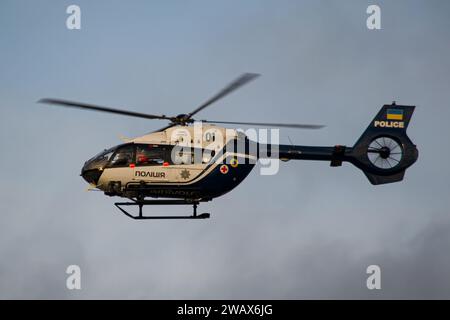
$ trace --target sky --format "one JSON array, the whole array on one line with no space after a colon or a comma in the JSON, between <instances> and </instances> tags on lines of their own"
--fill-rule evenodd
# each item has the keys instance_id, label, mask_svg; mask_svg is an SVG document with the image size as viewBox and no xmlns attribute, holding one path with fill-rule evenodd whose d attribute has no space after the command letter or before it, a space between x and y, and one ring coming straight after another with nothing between
<instances>
[{"instance_id":1,"label":"sky","mask_svg":"<svg viewBox=\"0 0 450 320\"><path fill-rule=\"evenodd\" d=\"M415 299L450 298L450 173L446 162L449 158L450 44L450 1L421 1L298 1L294 0L204 1L49 1L4 0L0 2L0 214L0 299ZM35 104L42 97L70 99L155 114L188 113L244 71L260 73L262 77L203 111L200 118L229 121L290 122L326 124L322 130L280 130L281 142L305 145L353 145L382 105L395 102L417 107L407 132L420 151L418 162L408 169L403 182L378 186L371 185L361 171L347 163L336 169L323 162L293 161L282 163L278 175L261 176L257 167L240 186L224 196L200 205L200 212L211 212L211 219L195 221L135 221L123 216L113 205L115 199L98 192L85 192L87 185L79 175L84 162L102 149L122 143L117 136L135 137L157 129L167 123ZM66 8L73 3L81 7L81 30L66 29ZM76 264L81 268L81 290L66 289L66 267ZM381 7L381 30L368 30L366 8L373 3ZM381 269L381 290L367 290L367 266L378 265ZM153 207L152 214L190 214L190 207Z\"/></svg>"}]
</instances>

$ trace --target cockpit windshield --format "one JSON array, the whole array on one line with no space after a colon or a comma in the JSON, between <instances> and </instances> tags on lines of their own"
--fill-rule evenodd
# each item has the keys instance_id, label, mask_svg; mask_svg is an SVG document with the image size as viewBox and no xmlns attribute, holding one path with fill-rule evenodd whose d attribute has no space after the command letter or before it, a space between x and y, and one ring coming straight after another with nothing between
<instances>
[{"instance_id":1,"label":"cockpit windshield","mask_svg":"<svg viewBox=\"0 0 450 320\"><path fill-rule=\"evenodd\" d=\"M110 148L112 149L105 150L99 153L95 156L88 161L95 162L108 162L114 152L114 148Z\"/></svg>"},{"instance_id":2,"label":"cockpit windshield","mask_svg":"<svg viewBox=\"0 0 450 320\"><path fill-rule=\"evenodd\" d=\"M83 167L83 170L93 170L105 168L113 154L114 154L115 148L110 148L99 153L95 156L88 160Z\"/></svg>"}]
</instances>

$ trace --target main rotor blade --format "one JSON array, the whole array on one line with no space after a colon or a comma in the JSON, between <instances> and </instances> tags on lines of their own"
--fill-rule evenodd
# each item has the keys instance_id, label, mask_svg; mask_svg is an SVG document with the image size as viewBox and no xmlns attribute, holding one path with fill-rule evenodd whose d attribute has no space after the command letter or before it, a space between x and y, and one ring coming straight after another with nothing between
<instances>
[{"instance_id":1,"label":"main rotor blade","mask_svg":"<svg viewBox=\"0 0 450 320\"><path fill-rule=\"evenodd\" d=\"M190 118L194 115L208 106L222 98L227 95L236 90L247 83L260 76L259 74L249 73L244 73L224 88L221 91L211 98L197 108L195 110L188 114L188 118Z\"/></svg>"},{"instance_id":2,"label":"main rotor blade","mask_svg":"<svg viewBox=\"0 0 450 320\"><path fill-rule=\"evenodd\" d=\"M205 123L223 124L244 125L258 126L275 127L295 128L298 129L319 129L325 127L324 125L308 124L297 124L275 123L270 123L248 122L238 122L224 121L220 121L200 120Z\"/></svg>"},{"instance_id":3,"label":"main rotor blade","mask_svg":"<svg viewBox=\"0 0 450 320\"><path fill-rule=\"evenodd\" d=\"M123 115L148 119L155 119L172 120L172 118L164 115L158 116L160 115L154 115L135 112L131 111L116 109L105 107L95 105L76 102L64 100L47 98L45 98L38 101L38 103L42 103L61 106L68 107L83 109L98 111Z\"/></svg>"}]
</instances>

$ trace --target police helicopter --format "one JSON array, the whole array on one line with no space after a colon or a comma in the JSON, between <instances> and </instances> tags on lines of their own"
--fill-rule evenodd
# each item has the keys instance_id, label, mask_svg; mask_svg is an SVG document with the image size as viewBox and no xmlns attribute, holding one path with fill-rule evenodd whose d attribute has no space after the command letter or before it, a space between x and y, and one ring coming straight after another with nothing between
<instances>
[{"instance_id":1,"label":"police helicopter","mask_svg":"<svg viewBox=\"0 0 450 320\"><path fill-rule=\"evenodd\" d=\"M415 108L414 106L392 104L383 106L364 132L353 146L336 145L328 146L281 145L254 141L241 131L217 126L217 124L225 124L306 129L320 129L323 125L303 124L267 123L232 121L195 120L194 116L205 108L237 89L256 78L258 74L244 73L215 95L190 113L171 116L142 113L58 99L45 98L37 102L53 105L111 113L120 115L150 119L166 120L170 123L160 130L132 139L127 139L124 143L105 150L85 162L80 175L90 184L91 188L103 191L106 195L127 198L130 202L118 202L114 204L126 215L134 219L202 219L211 217L209 213L196 214L199 203L209 201L231 191L245 179L259 159L300 160L328 161L332 167L341 166L343 162L348 162L361 169L371 183L375 185L401 181L407 168L417 161L418 149L407 136L406 131ZM143 214L143 207L149 205L193 205L193 214L188 216L148 216ZM132 206L138 206L138 214L134 215L123 209Z\"/></svg>"}]
</instances>

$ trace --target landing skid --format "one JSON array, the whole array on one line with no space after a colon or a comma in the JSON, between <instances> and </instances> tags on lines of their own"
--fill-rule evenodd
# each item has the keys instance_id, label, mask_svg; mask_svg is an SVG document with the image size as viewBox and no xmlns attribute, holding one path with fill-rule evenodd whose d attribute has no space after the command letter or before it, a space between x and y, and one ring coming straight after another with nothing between
<instances>
[{"instance_id":1,"label":"landing skid","mask_svg":"<svg viewBox=\"0 0 450 320\"><path fill-rule=\"evenodd\" d=\"M119 202L114 204L119 210L127 216L133 219L139 220L162 219L205 219L210 218L210 213L205 213L197 214L197 207L199 203L198 201L174 200L140 200L136 201L132 200L135 202ZM145 205L193 205L193 212L192 216L144 216L142 210ZM122 206L139 206L139 215L135 216L126 211Z\"/></svg>"}]
</instances>

